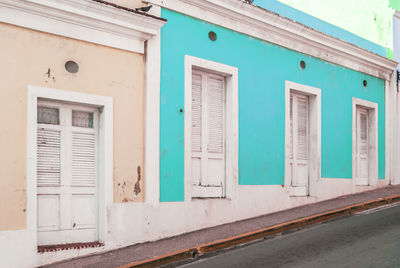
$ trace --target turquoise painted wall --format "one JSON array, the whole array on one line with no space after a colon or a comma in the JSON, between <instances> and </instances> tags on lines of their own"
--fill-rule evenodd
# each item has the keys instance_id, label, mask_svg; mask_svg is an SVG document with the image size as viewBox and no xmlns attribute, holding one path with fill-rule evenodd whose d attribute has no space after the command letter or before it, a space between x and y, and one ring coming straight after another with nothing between
<instances>
[{"instance_id":1,"label":"turquoise painted wall","mask_svg":"<svg viewBox=\"0 0 400 268\"><path fill-rule=\"evenodd\" d=\"M384 81L361 73L337 66L309 56L296 52L171 11L163 9L161 16L169 21L162 29L161 38L161 93L160 152L160 201L184 201L184 114L179 111L184 108L184 55L190 55L238 67L239 71L239 185L282 185L284 181L284 119L285 113L284 94L285 80L322 88L322 177L331 178L352 178L352 96L376 102L379 107L379 178L384 179L385 154L384 105ZM215 31L218 39L212 43L208 38L208 31ZM300 60L305 60L308 66L303 71L299 66ZM365 78L368 82L367 89L361 84Z\"/></svg>"}]
</instances>

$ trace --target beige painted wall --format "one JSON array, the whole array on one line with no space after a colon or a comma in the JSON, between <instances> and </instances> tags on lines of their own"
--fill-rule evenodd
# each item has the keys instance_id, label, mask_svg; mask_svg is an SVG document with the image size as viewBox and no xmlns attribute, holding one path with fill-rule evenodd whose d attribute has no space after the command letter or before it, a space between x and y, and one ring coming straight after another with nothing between
<instances>
[{"instance_id":1,"label":"beige painted wall","mask_svg":"<svg viewBox=\"0 0 400 268\"><path fill-rule=\"evenodd\" d=\"M142 55L52 35L31 30L0 23L0 50L2 54L0 68L1 79L0 102L0 164L0 230L10 230L26 228L26 185L27 89L28 85L33 85L57 89L61 89L114 97L114 202L143 201L144 111L144 64ZM75 60L80 67L78 74L70 74L65 70L64 65L67 60ZM134 190L138 175L137 166L141 167L140 193L134 195Z\"/></svg>"}]
</instances>

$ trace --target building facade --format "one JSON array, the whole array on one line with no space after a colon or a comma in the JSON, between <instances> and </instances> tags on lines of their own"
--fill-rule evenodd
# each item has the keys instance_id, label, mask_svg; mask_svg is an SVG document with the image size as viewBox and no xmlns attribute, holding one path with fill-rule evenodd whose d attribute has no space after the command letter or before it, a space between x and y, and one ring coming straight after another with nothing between
<instances>
[{"instance_id":1,"label":"building facade","mask_svg":"<svg viewBox=\"0 0 400 268\"><path fill-rule=\"evenodd\" d=\"M2 102L2 125L0 135L2 169L0 173L0 214L8 216L0 218L0 255L4 263L19 267L37 266L65 259L172 236L183 233L396 183L395 172L397 136L396 76L394 70L397 64L378 51L385 50L364 40L351 43L265 9L237 0L180 0L116 1L112 3L95 0L52 1L32 0L19 1L0 0L2 50L4 54ZM147 4L154 5L148 13L136 12L134 8Z\"/></svg>"},{"instance_id":2,"label":"building facade","mask_svg":"<svg viewBox=\"0 0 400 268\"><path fill-rule=\"evenodd\" d=\"M389 91L394 92L393 70L396 63L386 58L385 49L380 49L381 55L363 48L377 46L364 41L354 45L263 9L238 1L154 1L148 2L162 7L162 17L168 20L161 33L160 135L160 200L163 206L181 207L172 218L184 223L187 231L238 220L313 202L375 188L390 184Z\"/></svg>"},{"instance_id":3,"label":"building facade","mask_svg":"<svg viewBox=\"0 0 400 268\"><path fill-rule=\"evenodd\" d=\"M2 117L1 137L0 208L0 253L2 266L15 267L30 267L114 247L120 243L107 230L125 229L124 223L110 219L110 211L117 207L130 203L144 202L145 158L146 141L146 101L159 86L147 81L154 65L154 58L145 56L148 51L152 51L154 39L159 38L159 29L165 23L163 19L99 1L7 1L0 1L0 15L1 48L3 55L3 86L1 91ZM98 247L55 251L50 245L85 243L89 246ZM136 1L136 6L143 4Z\"/></svg>"}]
</instances>

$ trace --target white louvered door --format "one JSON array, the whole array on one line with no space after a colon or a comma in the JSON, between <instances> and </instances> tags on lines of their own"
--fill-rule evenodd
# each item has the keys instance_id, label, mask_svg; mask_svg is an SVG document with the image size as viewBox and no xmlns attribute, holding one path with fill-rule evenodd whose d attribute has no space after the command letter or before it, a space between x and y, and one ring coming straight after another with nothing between
<instances>
[{"instance_id":1,"label":"white louvered door","mask_svg":"<svg viewBox=\"0 0 400 268\"><path fill-rule=\"evenodd\" d=\"M225 98L225 78L222 76L201 71L193 70L192 78L191 141L191 171L192 197L225 197Z\"/></svg>"},{"instance_id":2,"label":"white louvered door","mask_svg":"<svg viewBox=\"0 0 400 268\"><path fill-rule=\"evenodd\" d=\"M38 219L37 225L38 233L38 245L49 245L97 241L97 220L98 216L97 193L97 168L98 110L94 108L42 101L38 101L37 146L37 197Z\"/></svg>"},{"instance_id":3,"label":"white louvered door","mask_svg":"<svg viewBox=\"0 0 400 268\"><path fill-rule=\"evenodd\" d=\"M356 155L357 159L356 164L357 162L356 172L357 176L357 185L368 185L368 179L369 175L368 170L369 169L368 162L369 153L368 136L368 110L363 108L357 107L356 114L356 120L357 126L356 124L357 153Z\"/></svg>"},{"instance_id":4,"label":"white louvered door","mask_svg":"<svg viewBox=\"0 0 400 268\"><path fill-rule=\"evenodd\" d=\"M291 175L291 184L293 187L297 187L297 195L308 195L309 171L309 101L309 97L301 94L291 93L290 96L290 156L289 156Z\"/></svg>"}]
</instances>

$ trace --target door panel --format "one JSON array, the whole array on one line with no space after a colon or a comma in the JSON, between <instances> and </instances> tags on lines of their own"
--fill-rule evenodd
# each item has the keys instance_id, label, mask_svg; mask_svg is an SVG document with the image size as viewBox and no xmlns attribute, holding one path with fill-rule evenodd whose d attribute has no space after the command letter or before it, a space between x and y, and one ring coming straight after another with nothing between
<instances>
[{"instance_id":1,"label":"door panel","mask_svg":"<svg viewBox=\"0 0 400 268\"><path fill-rule=\"evenodd\" d=\"M73 194L71 202L72 207L71 208L72 213L71 217L72 223L72 228L74 229L91 228L95 228L95 199L93 194Z\"/></svg>"},{"instance_id":2,"label":"door panel","mask_svg":"<svg viewBox=\"0 0 400 268\"><path fill-rule=\"evenodd\" d=\"M55 195L38 195L38 218L37 227L39 231L43 231L58 230L60 229L60 221L59 223L60 217L60 211L59 210L60 206L59 199L59 195L53 194Z\"/></svg>"},{"instance_id":3,"label":"door panel","mask_svg":"<svg viewBox=\"0 0 400 268\"><path fill-rule=\"evenodd\" d=\"M304 193L305 196L308 192L309 174L309 158L308 154L309 148L309 97L305 95L294 93L290 93L290 118L289 159L291 186L303 188L295 192L298 193Z\"/></svg>"},{"instance_id":4,"label":"door panel","mask_svg":"<svg viewBox=\"0 0 400 268\"><path fill-rule=\"evenodd\" d=\"M98 110L94 108L44 101L38 101L37 150L37 179L38 235L38 245L44 245L86 242L92 242L97 240L97 225L98 211L97 192L97 164Z\"/></svg>"},{"instance_id":5,"label":"door panel","mask_svg":"<svg viewBox=\"0 0 400 268\"><path fill-rule=\"evenodd\" d=\"M191 183L194 185L198 185L200 184L201 174L201 158L199 157L192 157L191 168Z\"/></svg>"},{"instance_id":6,"label":"door panel","mask_svg":"<svg viewBox=\"0 0 400 268\"><path fill-rule=\"evenodd\" d=\"M357 152L356 156L357 160L356 175L357 185L369 185L368 179L369 175L368 168L369 170L368 160L369 156L368 133L368 110L357 106L356 119L357 121L356 126Z\"/></svg>"},{"instance_id":7,"label":"door panel","mask_svg":"<svg viewBox=\"0 0 400 268\"><path fill-rule=\"evenodd\" d=\"M202 181L202 185L209 186L218 186L223 187L223 183L225 174L225 168L223 164L220 163L223 162L223 158L218 158L214 159L212 158L208 158L207 169L207 175Z\"/></svg>"},{"instance_id":8,"label":"door panel","mask_svg":"<svg viewBox=\"0 0 400 268\"><path fill-rule=\"evenodd\" d=\"M194 70L192 77L192 110L191 135L192 146L191 157L192 161L191 169L192 197L223 197L225 194L225 105L225 80L222 76L201 71Z\"/></svg>"}]
</instances>

